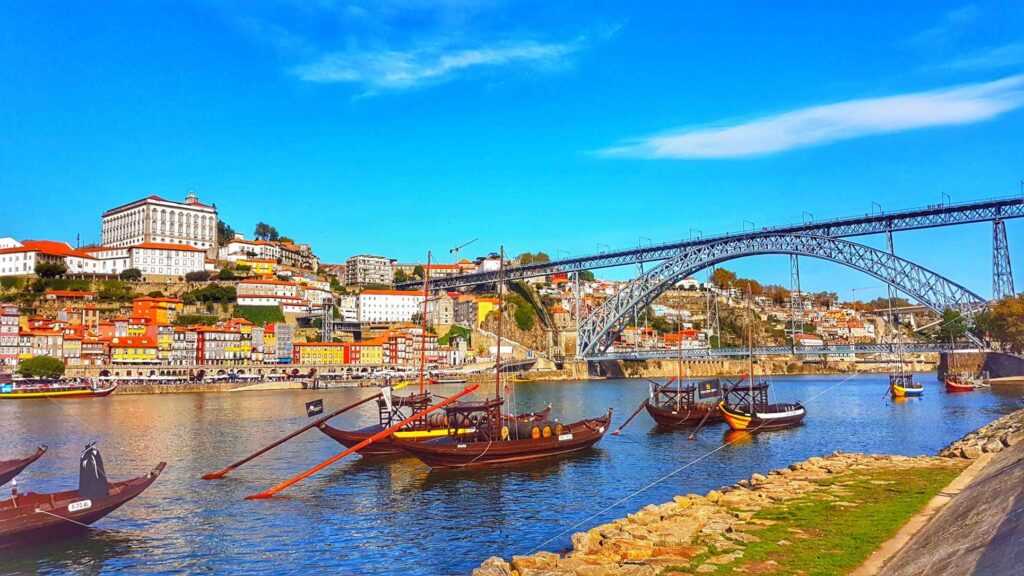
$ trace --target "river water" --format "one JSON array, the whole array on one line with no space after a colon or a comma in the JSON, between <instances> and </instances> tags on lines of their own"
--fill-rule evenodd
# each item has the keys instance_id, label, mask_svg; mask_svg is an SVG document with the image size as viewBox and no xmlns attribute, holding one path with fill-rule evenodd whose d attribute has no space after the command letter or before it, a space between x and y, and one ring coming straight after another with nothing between
<instances>
[{"instance_id":1,"label":"river water","mask_svg":"<svg viewBox=\"0 0 1024 576\"><path fill-rule=\"evenodd\" d=\"M340 451L340 446L314 429L215 483L198 479L306 423L303 402L323 397L327 412L372 393L365 389L130 396L113 396L105 399L8 401L0 404L0 421L7 440L0 445L0 459L30 453L37 444L46 443L51 451L19 477L19 490L54 491L77 487L77 457L84 442L98 440L111 480L142 475L163 459L169 463L166 472L146 493L102 521L91 535L28 550L0 553L0 574L170 574L307 574L311 573L432 575L465 574L488 557L568 548L570 534L679 494L703 492L750 475L835 450L930 455L967 432L1023 405L1019 397L986 392L946 395L932 374L925 374L926 396L896 404L887 398L885 375L788 377L773 379L773 397L779 401L803 400L808 409L807 423L799 429L767 433L725 446L725 425L708 426L691 442L685 433L657 432L647 414L639 415L620 437L608 435L590 452L516 469L468 471L432 471L411 457L379 461L346 460L267 502L242 499ZM613 406L617 427L648 393L645 380L598 381L521 384L516 388L520 411L540 409L549 402L563 422L598 415ZM376 421L374 407L334 419L335 426L360 426ZM447 385L438 391L447 394L460 387ZM624 503L605 509L633 493Z\"/></svg>"}]
</instances>

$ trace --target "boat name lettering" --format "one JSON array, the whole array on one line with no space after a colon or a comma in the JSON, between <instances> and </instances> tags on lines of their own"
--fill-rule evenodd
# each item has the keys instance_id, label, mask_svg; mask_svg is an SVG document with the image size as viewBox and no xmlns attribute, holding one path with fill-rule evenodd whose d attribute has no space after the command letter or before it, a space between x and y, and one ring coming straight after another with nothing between
<instances>
[{"instance_id":1,"label":"boat name lettering","mask_svg":"<svg viewBox=\"0 0 1024 576\"><path fill-rule=\"evenodd\" d=\"M558 436L558 440L561 441L572 440L573 438L573 434L571 433L565 433L567 434L562 434Z\"/></svg>"}]
</instances>

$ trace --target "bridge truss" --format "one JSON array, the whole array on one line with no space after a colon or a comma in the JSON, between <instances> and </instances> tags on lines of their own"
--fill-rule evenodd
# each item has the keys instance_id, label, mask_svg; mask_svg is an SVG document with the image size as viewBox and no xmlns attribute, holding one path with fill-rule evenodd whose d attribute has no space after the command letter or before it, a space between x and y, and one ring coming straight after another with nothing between
<instances>
[{"instance_id":1,"label":"bridge truss","mask_svg":"<svg viewBox=\"0 0 1024 576\"><path fill-rule=\"evenodd\" d=\"M985 307L986 300L960 285L916 264L887 252L860 244L835 238L803 234L777 233L740 236L688 247L675 256L630 282L578 324L577 355L588 359L608 349L634 310L642 310L678 281L700 270L724 261L750 256L772 254L786 254L824 259L864 272L907 294L922 304L939 313L949 308L970 316Z\"/></svg>"},{"instance_id":2,"label":"bridge truss","mask_svg":"<svg viewBox=\"0 0 1024 576\"><path fill-rule=\"evenodd\" d=\"M671 259L692 248L730 240L751 239L764 236L776 236L780 234L809 235L831 238L841 238L983 222L1002 222L1008 219L1024 217L1024 196L956 204L943 204L886 213L881 211L872 214L764 228L737 233L730 233L557 260L544 263L505 268L504 275L508 282L532 277L592 269L630 265ZM497 281L497 271L488 271L431 280L431 287L436 290L446 290L459 287L493 283ZM416 289L421 283L414 282L401 284L402 288ZM1005 230L1002 236L1005 245Z\"/></svg>"},{"instance_id":3,"label":"bridge truss","mask_svg":"<svg viewBox=\"0 0 1024 576\"><path fill-rule=\"evenodd\" d=\"M752 349L754 356L786 356L790 355L819 356L882 355L892 358L896 356L902 348L902 353L937 353L977 348L976 344L969 342L935 343L883 344L830 345L816 346L774 346L756 347ZM611 350L593 355L586 359L592 361L615 360L669 360L681 358L689 360L747 357L750 352L744 347L735 348L695 348L669 349L631 350Z\"/></svg>"}]
</instances>

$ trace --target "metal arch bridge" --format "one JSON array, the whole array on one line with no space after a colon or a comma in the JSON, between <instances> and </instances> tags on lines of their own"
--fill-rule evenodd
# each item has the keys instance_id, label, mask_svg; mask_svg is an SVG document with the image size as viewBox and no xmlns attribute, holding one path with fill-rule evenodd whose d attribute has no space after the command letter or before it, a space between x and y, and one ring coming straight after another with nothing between
<instances>
[{"instance_id":1,"label":"metal arch bridge","mask_svg":"<svg viewBox=\"0 0 1024 576\"><path fill-rule=\"evenodd\" d=\"M755 255L786 254L824 259L864 272L904 292L931 309L940 313L948 307L969 316L985 307L986 300L973 292L925 268L887 252L845 240L819 236L778 233L726 239L713 243L690 247L630 282L579 323L577 355L589 358L606 350L624 326L627 314L645 307L679 280L703 269L724 261Z\"/></svg>"},{"instance_id":2,"label":"metal arch bridge","mask_svg":"<svg viewBox=\"0 0 1024 576\"><path fill-rule=\"evenodd\" d=\"M912 209L770 227L736 233L730 233L557 260L545 263L506 268L504 278L509 281L553 274L620 266L670 259L693 247L729 240L788 234L814 235L831 238L841 238L993 221L996 251L1006 252L1004 220L1024 217L1024 196L954 204L942 204ZM431 287L437 290L446 290L459 287L494 283L498 280L496 270L449 277L432 279ZM1005 284L1010 279L1008 258L1001 257L993 266L1001 268L1001 281ZM400 288L413 289L421 286L420 281L400 284ZM1006 293L1006 286L1002 286L999 291Z\"/></svg>"},{"instance_id":3,"label":"metal arch bridge","mask_svg":"<svg viewBox=\"0 0 1024 576\"><path fill-rule=\"evenodd\" d=\"M702 360L742 357L746 357L752 352L754 356L786 356L790 355L815 356L884 355L893 357L901 353L937 353L976 348L976 344L969 342L957 343L912 343L900 345L890 344L825 345L819 346L776 346L754 347L751 351L744 347L728 348L699 348L620 350L598 353L585 359L592 361L615 360L672 360L681 358L688 360Z\"/></svg>"}]
</instances>

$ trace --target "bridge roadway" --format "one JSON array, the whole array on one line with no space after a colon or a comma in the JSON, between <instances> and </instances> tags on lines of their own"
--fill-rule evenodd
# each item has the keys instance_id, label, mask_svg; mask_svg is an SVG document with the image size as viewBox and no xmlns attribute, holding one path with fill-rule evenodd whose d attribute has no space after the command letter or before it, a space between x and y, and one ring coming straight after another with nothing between
<instances>
[{"instance_id":1,"label":"bridge roadway","mask_svg":"<svg viewBox=\"0 0 1024 576\"><path fill-rule=\"evenodd\" d=\"M696 348L606 351L585 358L590 361L613 360L666 360L677 359L681 356L685 359L702 359L740 357L748 356L748 349L744 347L739 348ZM898 353L896 344L858 344L852 345L798 346L777 346L753 347L754 356L790 355L813 356L834 355L889 355L894 356ZM903 353L937 353L958 350L968 350L977 349L977 345L967 342L953 344L945 343L912 343L902 345Z\"/></svg>"},{"instance_id":2,"label":"bridge roadway","mask_svg":"<svg viewBox=\"0 0 1024 576\"><path fill-rule=\"evenodd\" d=\"M784 234L805 234L835 238L845 238L858 236L1010 219L1024 217L1024 195L1008 198L987 200L955 204L942 204L891 212L879 212L865 215L762 228L758 230L722 234L674 242L607 252L509 268L504 271L506 280L511 281L551 274L638 264L644 262L665 260L676 256L685 248L714 243L722 240ZM493 283L497 280L497 271L488 271L431 280L431 289L444 290L465 286ZM414 289L422 286L421 282L400 283L399 288Z\"/></svg>"}]
</instances>

